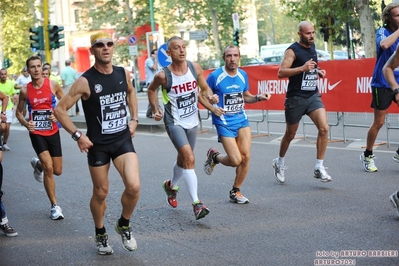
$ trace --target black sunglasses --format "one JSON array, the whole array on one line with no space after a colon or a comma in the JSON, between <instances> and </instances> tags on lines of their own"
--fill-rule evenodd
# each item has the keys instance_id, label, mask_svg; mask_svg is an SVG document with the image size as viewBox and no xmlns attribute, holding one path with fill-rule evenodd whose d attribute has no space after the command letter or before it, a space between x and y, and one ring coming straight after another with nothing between
<instances>
[{"instance_id":1,"label":"black sunglasses","mask_svg":"<svg viewBox=\"0 0 399 266\"><path fill-rule=\"evenodd\" d=\"M102 48L106 46L109 48L114 46L114 42L109 42L105 43L101 42L98 42L94 44L93 47L98 48Z\"/></svg>"}]
</instances>

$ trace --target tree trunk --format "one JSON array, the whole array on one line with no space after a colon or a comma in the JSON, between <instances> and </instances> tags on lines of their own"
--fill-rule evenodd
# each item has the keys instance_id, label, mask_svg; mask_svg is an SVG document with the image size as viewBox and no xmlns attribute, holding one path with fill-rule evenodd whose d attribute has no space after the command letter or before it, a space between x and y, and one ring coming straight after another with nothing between
<instances>
[{"instance_id":1,"label":"tree trunk","mask_svg":"<svg viewBox=\"0 0 399 266\"><path fill-rule=\"evenodd\" d=\"M376 39L375 34L375 30L372 17L371 12L369 5L370 0L356 0L356 8L359 15L359 19L361 30L363 37L364 46L365 52L365 56L368 58L375 57L376 55L376 47L375 43Z\"/></svg>"},{"instance_id":2,"label":"tree trunk","mask_svg":"<svg viewBox=\"0 0 399 266\"><path fill-rule=\"evenodd\" d=\"M211 15L212 23L212 31L213 39L215 47L216 53L218 56L219 59L221 56L221 51L219 35L218 26L217 12L216 11L211 5L211 1L208 3Z\"/></svg>"}]
</instances>

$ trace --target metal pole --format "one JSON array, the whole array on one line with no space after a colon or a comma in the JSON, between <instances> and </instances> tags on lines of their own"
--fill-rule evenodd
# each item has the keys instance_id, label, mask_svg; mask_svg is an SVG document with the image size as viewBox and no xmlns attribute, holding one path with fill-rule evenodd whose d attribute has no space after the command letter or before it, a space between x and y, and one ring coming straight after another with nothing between
<instances>
[{"instance_id":1,"label":"metal pole","mask_svg":"<svg viewBox=\"0 0 399 266\"><path fill-rule=\"evenodd\" d=\"M50 46L48 29L49 21L49 11L48 0L44 0L43 3L43 14L44 18L43 31L44 35L45 51L45 60L51 64L51 57Z\"/></svg>"},{"instance_id":2,"label":"metal pole","mask_svg":"<svg viewBox=\"0 0 399 266\"><path fill-rule=\"evenodd\" d=\"M153 31L157 30L155 28L154 12L153 4L153 0L149 0L150 8L151 29Z\"/></svg>"}]
</instances>

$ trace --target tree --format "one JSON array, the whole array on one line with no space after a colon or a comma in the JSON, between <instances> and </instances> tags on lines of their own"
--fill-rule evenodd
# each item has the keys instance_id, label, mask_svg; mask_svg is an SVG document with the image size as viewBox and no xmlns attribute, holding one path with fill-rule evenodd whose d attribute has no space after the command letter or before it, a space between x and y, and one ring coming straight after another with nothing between
<instances>
[{"instance_id":1,"label":"tree","mask_svg":"<svg viewBox=\"0 0 399 266\"><path fill-rule=\"evenodd\" d=\"M351 22L354 19L359 21L360 29L356 23L354 23L353 28L361 33L360 39L361 38L365 48L366 57L374 57L376 53L375 48L375 26L373 13L377 7L376 2L365 0L326 0L321 2L317 0L303 0L299 1L285 0L281 0L287 9L287 15L292 16L300 20L308 20L313 22L316 28L323 24L328 26L327 17L333 17L335 21L334 25L331 26L335 33L340 32L345 27L345 23ZM310 13L313 17L308 17Z\"/></svg>"},{"instance_id":2,"label":"tree","mask_svg":"<svg viewBox=\"0 0 399 266\"><path fill-rule=\"evenodd\" d=\"M34 21L32 6L31 6L25 2L9 0L0 0L1 32L1 41L0 45L2 48L4 58L9 58L13 62L12 66L8 69L8 73L19 73L25 64L28 57L32 55L32 51L30 49L29 32L29 28L33 25Z\"/></svg>"}]
</instances>

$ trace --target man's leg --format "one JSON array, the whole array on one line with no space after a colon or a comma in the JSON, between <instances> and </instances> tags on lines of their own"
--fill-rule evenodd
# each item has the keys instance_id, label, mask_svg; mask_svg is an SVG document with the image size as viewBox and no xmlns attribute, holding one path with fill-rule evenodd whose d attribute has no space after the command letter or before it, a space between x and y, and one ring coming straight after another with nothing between
<instances>
[{"instance_id":1,"label":"man's leg","mask_svg":"<svg viewBox=\"0 0 399 266\"><path fill-rule=\"evenodd\" d=\"M93 193L90 202L90 207L94 222L96 228L104 228L103 219L106 208L106 198L108 194L109 185L108 176L108 172L110 167L110 163L102 166L95 167L89 166L89 169L93 185Z\"/></svg>"},{"instance_id":2,"label":"man's leg","mask_svg":"<svg viewBox=\"0 0 399 266\"><path fill-rule=\"evenodd\" d=\"M318 135L316 144L317 152L317 159L320 160L324 160L324 158L328 142L328 132L329 128L327 120L326 110L323 108L319 108L309 113L309 116L317 128L318 130Z\"/></svg>"},{"instance_id":3,"label":"man's leg","mask_svg":"<svg viewBox=\"0 0 399 266\"><path fill-rule=\"evenodd\" d=\"M384 124L387 111L385 110L374 109L374 118L373 122L368 131L367 135L367 139L366 150L371 151L373 150L373 147L378 134L380 129Z\"/></svg>"},{"instance_id":4,"label":"man's leg","mask_svg":"<svg viewBox=\"0 0 399 266\"><path fill-rule=\"evenodd\" d=\"M125 189L121 197L122 209L122 216L126 219L130 219L130 218L139 199L140 193L139 163L138 162L137 153L130 152L119 156L114 160L114 164L116 168L121 175L123 181L125 185Z\"/></svg>"},{"instance_id":5,"label":"man's leg","mask_svg":"<svg viewBox=\"0 0 399 266\"><path fill-rule=\"evenodd\" d=\"M133 251L137 249L137 243L133 236L132 231L130 224L130 219L132 215L140 196L140 189L139 166L137 154L133 152L128 152L118 156L114 161L114 164L121 176L125 186L125 189L121 197L122 211L122 215L117 221L115 225L115 229L117 233L121 235L122 244L124 249L128 251Z\"/></svg>"},{"instance_id":6,"label":"man's leg","mask_svg":"<svg viewBox=\"0 0 399 266\"><path fill-rule=\"evenodd\" d=\"M55 190L56 188L53 171L54 171L53 165L53 161L50 155L49 151L46 150L39 154L38 156L40 160L40 165L44 172L44 177L43 182L44 180L44 186L48 197L51 203L51 205L53 205L57 203L56 198L56 194Z\"/></svg>"},{"instance_id":7,"label":"man's leg","mask_svg":"<svg viewBox=\"0 0 399 266\"><path fill-rule=\"evenodd\" d=\"M239 129L237 139L229 137L225 137L221 136L221 141L224 148L227 154L218 154L215 159L222 164L228 166L236 167L236 175L233 187L240 188L246 177L249 169L250 154L251 140L251 134L250 127L246 127Z\"/></svg>"},{"instance_id":8,"label":"man's leg","mask_svg":"<svg viewBox=\"0 0 399 266\"><path fill-rule=\"evenodd\" d=\"M319 108L309 113L309 116L317 128L318 130L318 134L316 147L317 149L317 153L316 158L317 156L316 164L314 170L314 177L319 180L323 182L329 182L332 180L330 175L326 171L323 165L324 159L325 154L328 142L328 132L329 128L327 120L327 116L326 112L324 108Z\"/></svg>"},{"instance_id":9,"label":"man's leg","mask_svg":"<svg viewBox=\"0 0 399 266\"><path fill-rule=\"evenodd\" d=\"M291 125L287 123L286 124L286 130L284 135L282 139L280 144L279 155L280 158L284 158L289 147L290 143L295 137L297 130L299 126L299 123L298 123Z\"/></svg>"}]
</instances>

